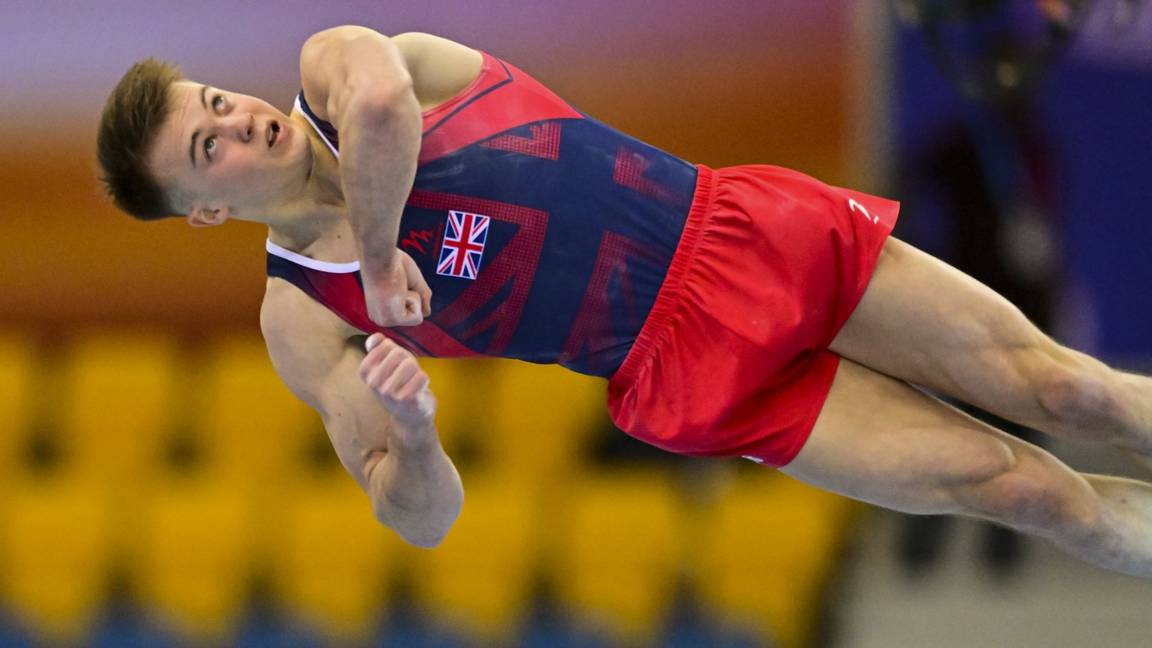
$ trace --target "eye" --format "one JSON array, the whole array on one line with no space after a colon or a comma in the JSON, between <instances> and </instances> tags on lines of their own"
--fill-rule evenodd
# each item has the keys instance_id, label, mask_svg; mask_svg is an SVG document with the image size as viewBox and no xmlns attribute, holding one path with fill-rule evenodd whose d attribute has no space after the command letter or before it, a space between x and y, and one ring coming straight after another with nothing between
<instances>
[{"instance_id":1,"label":"eye","mask_svg":"<svg viewBox=\"0 0 1152 648\"><path fill-rule=\"evenodd\" d=\"M212 154L216 148L216 136L211 136L206 138L203 143L203 147L204 153L207 159L211 160Z\"/></svg>"},{"instance_id":2,"label":"eye","mask_svg":"<svg viewBox=\"0 0 1152 648\"><path fill-rule=\"evenodd\" d=\"M218 113L223 107L225 103L223 95L217 95L212 99L211 104L212 108Z\"/></svg>"}]
</instances>

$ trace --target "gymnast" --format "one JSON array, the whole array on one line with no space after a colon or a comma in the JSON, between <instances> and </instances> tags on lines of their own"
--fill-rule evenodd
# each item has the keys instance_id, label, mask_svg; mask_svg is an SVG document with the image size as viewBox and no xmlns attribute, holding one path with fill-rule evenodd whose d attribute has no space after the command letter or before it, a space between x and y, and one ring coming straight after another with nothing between
<instances>
[{"instance_id":1,"label":"gymnast","mask_svg":"<svg viewBox=\"0 0 1152 648\"><path fill-rule=\"evenodd\" d=\"M417 546L436 546L461 511L464 489L434 427L435 399L415 356L493 356L560 365L607 380L607 408L622 431L673 453L748 458L822 488L901 512L975 516L1046 539L1087 562L1125 573L1152 577L1152 484L1074 471L1046 451L968 417L928 393L950 396L1046 434L1152 454L1152 380L1116 370L1050 339L1001 296L937 259L890 236L899 205L770 165L715 168L687 163L587 116L508 61L423 32L388 36L354 25L320 31L305 42L300 53L301 90L287 115L263 100L185 79L176 67L151 59L135 64L110 94L99 129L98 151L107 190L120 209L144 221L180 216L198 228L240 219L267 224L267 282L260 322L274 366L290 389L319 412L340 460L369 496L378 519Z\"/></svg>"}]
</instances>

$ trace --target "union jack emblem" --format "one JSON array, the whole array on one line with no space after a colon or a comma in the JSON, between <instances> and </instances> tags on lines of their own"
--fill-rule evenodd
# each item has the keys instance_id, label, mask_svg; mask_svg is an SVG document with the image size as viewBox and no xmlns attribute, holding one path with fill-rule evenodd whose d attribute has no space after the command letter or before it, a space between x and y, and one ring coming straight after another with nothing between
<instances>
[{"instance_id":1,"label":"union jack emblem","mask_svg":"<svg viewBox=\"0 0 1152 648\"><path fill-rule=\"evenodd\" d=\"M488 232L490 218L482 215L456 211L449 211L447 223L436 272L441 275L471 279L475 279L479 271Z\"/></svg>"}]
</instances>

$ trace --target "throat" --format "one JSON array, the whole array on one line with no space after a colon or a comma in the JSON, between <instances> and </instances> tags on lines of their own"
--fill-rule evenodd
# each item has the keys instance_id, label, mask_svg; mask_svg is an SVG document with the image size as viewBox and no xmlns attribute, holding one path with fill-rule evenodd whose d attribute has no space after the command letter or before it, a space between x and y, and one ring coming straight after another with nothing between
<instances>
[{"instance_id":1,"label":"throat","mask_svg":"<svg viewBox=\"0 0 1152 648\"><path fill-rule=\"evenodd\" d=\"M350 223L347 218L338 161L312 126L298 111L293 111L290 118L298 129L307 135L308 168L301 197L281 211L283 217L269 223L269 240L280 247L317 260L335 263L344 263L358 260Z\"/></svg>"}]
</instances>

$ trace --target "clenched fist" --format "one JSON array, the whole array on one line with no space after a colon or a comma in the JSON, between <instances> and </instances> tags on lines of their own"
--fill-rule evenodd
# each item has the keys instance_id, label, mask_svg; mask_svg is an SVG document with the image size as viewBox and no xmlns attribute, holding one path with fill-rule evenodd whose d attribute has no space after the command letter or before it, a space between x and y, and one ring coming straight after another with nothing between
<instances>
[{"instance_id":1,"label":"clenched fist","mask_svg":"<svg viewBox=\"0 0 1152 648\"><path fill-rule=\"evenodd\" d=\"M369 337L366 343L367 354L360 364L359 376L373 392L379 402L409 434L425 434L429 431L435 436L433 424L436 405L435 398L429 388L429 378L419 365L414 355L380 333L376 333Z\"/></svg>"},{"instance_id":2,"label":"clenched fist","mask_svg":"<svg viewBox=\"0 0 1152 648\"><path fill-rule=\"evenodd\" d=\"M394 250L390 266L386 270L385 274L375 275L368 273L366 266L361 274L363 278L367 313L372 321L381 327L412 326L418 325L431 314L431 291L416 263L408 254L400 250Z\"/></svg>"}]
</instances>

